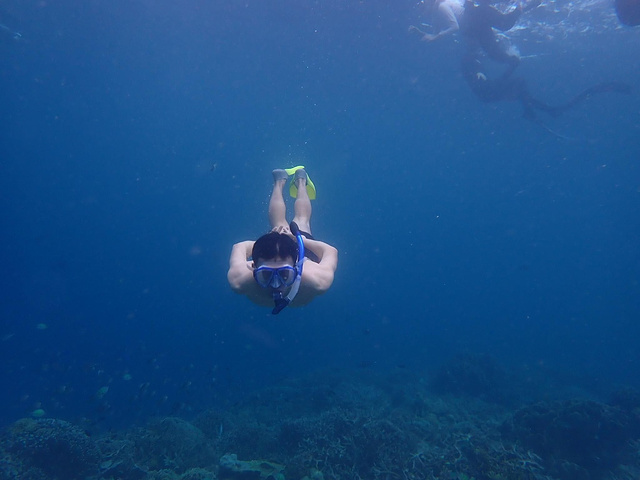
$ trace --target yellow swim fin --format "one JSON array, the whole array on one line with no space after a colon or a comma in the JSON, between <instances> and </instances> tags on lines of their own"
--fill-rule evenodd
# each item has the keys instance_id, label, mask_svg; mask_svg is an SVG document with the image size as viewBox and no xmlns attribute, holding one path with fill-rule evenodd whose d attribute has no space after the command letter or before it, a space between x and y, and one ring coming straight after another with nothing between
<instances>
[{"instance_id":1,"label":"yellow swim fin","mask_svg":"<svg viewBox=\"0 0 640 480\"><path fill-rule=\"evenodd\" d=\"M297 194L298 190L296 184L295 186L295 172L300 169L304 169L304 166L296 166L296 167L284 169L289 176L294 176L294 177L291 181L289 189L290 196L297 199ZM310 200L316 199L316 189L314 184L310 178L307 171L307 183L306 187L308 195Z\"/></svg>"}]
</instances>

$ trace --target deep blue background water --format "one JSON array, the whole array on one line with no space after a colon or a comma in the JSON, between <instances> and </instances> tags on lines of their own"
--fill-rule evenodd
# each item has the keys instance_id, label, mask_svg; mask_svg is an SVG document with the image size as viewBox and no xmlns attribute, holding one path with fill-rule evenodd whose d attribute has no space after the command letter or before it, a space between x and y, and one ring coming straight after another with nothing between
<instances>
[{"instance_id":1,"label":"deep blue background water","mask_svg":"<svg viewBox=\"0 0 640 480\"><path fill-rule=\"evenodd\" d=\"M248 392L290 376L329 367L407 368L427 372L458 352L489 352L506 365L533 364L613 386L640 384L640 247L640 97L640 30L614 28L608 4L589 11L594 29L577 34L568 20L554 25L556 36L521 30L515 38L525 58L520 70L538 96L557 103L598 81L624 81L636 87L635 96L596 96L560 118L543 120L571 140L560 140L524 118L516 104L485 105L474 99L456 70L461 47L451 39L427 46L407 34L407 26L420 20L418 7L412 2L211 2L191 0L184 2L6 2L0 20L23 34L21 41L0 44L2 246L0 420L3 425L42 407L49 416L124 426L158 414L192 415L212 405L228 405ZM318 188L313 220L313 235L338 247L341 259L332 291L305 308L286 311L276 318L231 292L225 281L231 244L265 233L272 169L304 163ZM608 28L596 28L605 16Z\"/></svg>"}]
</instances>

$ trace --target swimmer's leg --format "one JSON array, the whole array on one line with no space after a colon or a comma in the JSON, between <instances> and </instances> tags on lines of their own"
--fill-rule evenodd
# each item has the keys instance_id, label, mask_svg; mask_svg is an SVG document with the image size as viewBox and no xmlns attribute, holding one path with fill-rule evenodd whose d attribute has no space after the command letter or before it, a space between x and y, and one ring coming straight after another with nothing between
<instances>
[{"instance_id":1,"label":"swimmer's leg","mask_svg":"<svg viewBox=\"0 0 640 480\"><path fill-rule=\"evenodd\" d=\"M632 93L632 89L630 85L618 82L606 82L597 84L581 92L564 104L556 108L560 111L564 111L569 109L590 98L594 95L609 92L627 94L627 95Z\"/></svg>"},{"instance_id":2,"label":"swimmer's leg","mask_svg":"<svg viewBox=\"0 0 640 480\"><path fill-rule=\"evenodd\" d=\"M288 225L286 219L286 206L283 195L283 189L287 181L288 176L284 170L274 170L273 173L274 181L273 190L270 199L268 213L270 224L272 229L278 227L287 227Z\"/></svg>"},{"instance_id":3,"label":"swimmer's leg","mask_svg":"<svg viewBox=\"0 0 640 480\"><path fill-rule=\"evenodd\" d=\"M491 60L507 65L507 68L502 76L503 80L511 76L511 75L519 65L521 60L518 50L506 37L502 36L498 37L494 32L482 38L481 45Z\"/></svg>"},{"instance_id":4,"label":"swimmer's leg","mask_svg":"<svg viewBox=\"0 0 640 480\"><path fill-rule=\"evenodd\" d=\"M294 205L295 215L294 220L301 231L311 234L310 220L312 213L312 209L311 202L309 198L306 186L307 182L307 176L304 169L298 169L295 174L295 179L297 190L297 196Z\"/></svg>"}]
</instances>

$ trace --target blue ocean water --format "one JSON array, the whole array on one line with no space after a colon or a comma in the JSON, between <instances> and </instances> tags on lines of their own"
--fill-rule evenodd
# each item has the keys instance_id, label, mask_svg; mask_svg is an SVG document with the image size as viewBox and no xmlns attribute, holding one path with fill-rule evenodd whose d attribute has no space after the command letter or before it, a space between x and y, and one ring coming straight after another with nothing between
<instances>
[{"instance_id":1,"label":"blue ocean water","mask_svg":"<svg viewBox=\"0 0 640 480\"><path fill-rule=\"evenodd\" d=\"M328 368L408 369L427 373L458 352L489 353L505 365L537 365L603 389L640 384L640 277L640 99L640 30L618 27L609 4L586 5L571 17L563 4L550 2L535 12L513 38L524 57L519 70L536 96L557 103L600 81L626 82L636 88L634 95L605 94L588 99L558 119L542 118L562 139L524 118L517 103L481 104L467 88L458 70L461 45L452 38L428 46L406 32L409 25L421 21L420 4L382 1L178 2L140 0L131 2L4 2L0 21L22 35L0 43L2 200L0 332L2 339L0 422L2 426L41 408L47 416L107 426L128 426L158 415L192 416L213 405L227 406L251 392L286 378ZM305 308L288 310L276 317L231 292L225 279L231 244L266 233L272 169L304 164L319 189L312 220L314 236L337 247L341 257L332 290Z\"/></svg>"}]
</instances>

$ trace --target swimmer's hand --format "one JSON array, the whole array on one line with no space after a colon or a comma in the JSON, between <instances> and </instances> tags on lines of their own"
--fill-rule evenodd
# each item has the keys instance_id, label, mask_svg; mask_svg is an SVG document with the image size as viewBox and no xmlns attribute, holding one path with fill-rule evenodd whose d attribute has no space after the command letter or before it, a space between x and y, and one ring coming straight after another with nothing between
<instances>
[{"instance_id":1,"label":"swimmer's hand","mask_svg":"<svg viewBox=\"0 0 640 480\"><path fill-rule=\"evenodd\" d=\"M415 32L422 35L422 36L421 40L427 42L431 42L441 37L445 33L441 32L437 34L430 34L413 25L411 25L408 30L410 33Z\"/></svg>"}]
</instances>

